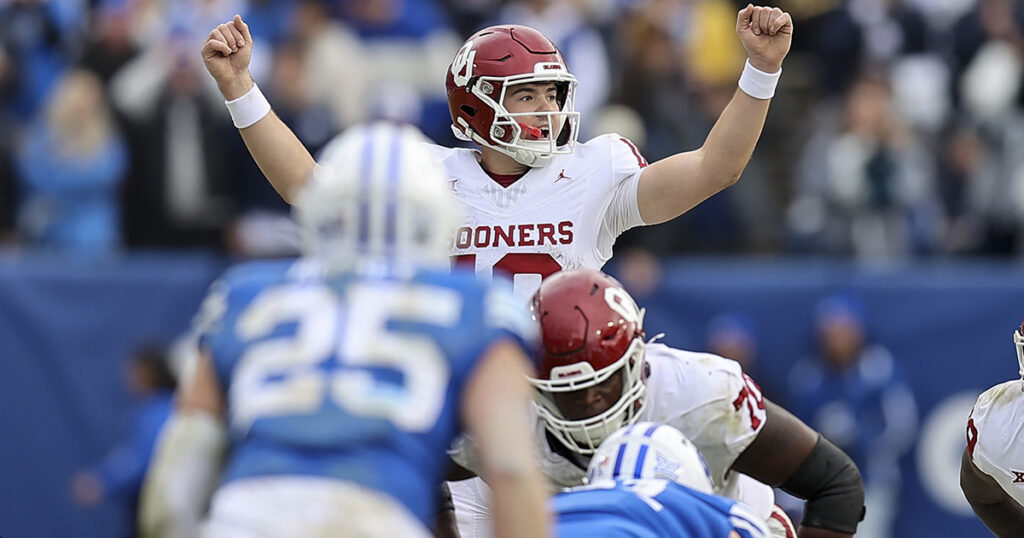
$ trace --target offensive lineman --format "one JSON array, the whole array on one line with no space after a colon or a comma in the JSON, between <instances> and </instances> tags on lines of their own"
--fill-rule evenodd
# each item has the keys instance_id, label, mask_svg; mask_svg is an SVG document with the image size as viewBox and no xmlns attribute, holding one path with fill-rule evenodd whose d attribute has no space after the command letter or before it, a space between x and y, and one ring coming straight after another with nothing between
<instances>
[{"instance_id":1,"label":"offensive lineman","mask_svg":"<svg viewBox=\"0 0 1024 538\"><path fill-rule=\"evenodd\" d=\"M859 472L848 456L784 409L763 398L757 385L733 361L710 354L677 350L658 343L644 343L643 312L616 280L596 270L581 269L557 273L544 281L533 302L534 315L541 323L543 354L534 383L536 389L537 439L545 474L559 486L579 485L597 444L621 426L641 420L665 423L678 428L698 447L708 463L715 492L746 503L767 522L774 536L792 536L791 524L775 503L769 483L807 500L799 537L851 537L863 515L863 486ZM470 442L461 442L452 453L456 462L472 471L476 467Z\"/></svg>"},{"instance_id":2,"label":"offensive lineman","mask_svg":"<svg viewBox=\"0 0 1024 538\"><path fill-rule=\"evenodd\" d=\"M1024 323L1012 333L1019 364L1021 380L1013 380L994 386L980 395L967 422L967 444L962 457L960 479L961 489L974 511L988 528L1000 538L1019 537L1024 530Z\"/></svg>"},{"instance_id":3,"label":"offensive lineman","mask_svg":"<svg viewBox=\"0 0 1024 538\"><path fill-rule=\"evenodd\" d=\"M495 488L495 531L505 537L546 536L549 530L543 480L530 453L528 359L524 352L537 328L509 289L485 284L470 274L449 274L447 263L450 224L459 211L419 132L408 126L373 124L351 129L327 146L315 179L305 184L294 207L306 240L302 259L239 265L214 284L199 316L201 359L178 396L177 409L162 435L141 500L141 531L147 537L191 537L217 480L202 537L306 536L429 537L448 446L464 425L485 449L484 475Z\"/></svg>"}]
</instances>

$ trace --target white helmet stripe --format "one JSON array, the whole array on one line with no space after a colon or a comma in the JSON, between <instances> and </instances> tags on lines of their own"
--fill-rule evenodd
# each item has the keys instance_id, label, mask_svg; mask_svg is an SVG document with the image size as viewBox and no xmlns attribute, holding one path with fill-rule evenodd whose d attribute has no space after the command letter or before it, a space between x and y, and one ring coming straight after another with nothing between
<instances>
[{"instance_id":1,"label":"white helmet stripe","mask_svg":"<svg viewBox=\"0 0 1024 538\"><path fill-rule=\"evenodd\" d=\"M358 202L358 211L357 248L365 248L370 235L370 216L369 205L370 195L369 191L373 172L373 136L369 135L364 137L360 160L360 168L359 189L357 198Z\"/></svg>"},{"instance_id":2,"label":"white helmet stripe","mask_svg":"<svg viewBox=\"0 0 1024 538\"><path fill-rule=\"evenodd\" d=\"M393 260L396 250L397 233L398 203L399 184L402 180L399 175L402 161L402 133L398 128L390 131L391 139L388 154L389 158L388 167L388 188L386 196L385 221L385 232L384 236L386 256L389 260Z\"/></svg>"},{"instance_id":3,"label":"white helmet stripe","mask_svg":"<svg viewBox=\"0 0 1024 538\"><path fill-rule=\"evenodd\" d=\"M295 206L296 216L302 226L307 254L320 258L334 270L354 268L379 271L383 262L406 273L412 266L408 262L435 267L447 266L452 231L459 220L457 203L448 191L443 171L422 135L413 127L394 124L375 123L351 128L326 146L315 170L315 180L307 182L297 196Z\"/></svg>"}]
</instances>

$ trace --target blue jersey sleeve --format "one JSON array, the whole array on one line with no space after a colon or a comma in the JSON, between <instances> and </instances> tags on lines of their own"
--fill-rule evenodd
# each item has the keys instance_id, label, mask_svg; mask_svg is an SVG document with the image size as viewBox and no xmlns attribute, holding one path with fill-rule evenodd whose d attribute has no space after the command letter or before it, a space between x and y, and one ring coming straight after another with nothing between
<instances>
[{"instance_id":1,"label":"blue jersey sleeve","mask_svg":"<svg viewBox=\"0 0 1024 538\"><path fill-rule=\"evenodd\" d=\"M538 344L539 338L539 329L535 321L519 299L513 295L512 287L503 281L498 281L489 287L484 300L485 322L490 328L500 334L515 339L532 357L534 349Z\"/></svg>"}]
</instances>

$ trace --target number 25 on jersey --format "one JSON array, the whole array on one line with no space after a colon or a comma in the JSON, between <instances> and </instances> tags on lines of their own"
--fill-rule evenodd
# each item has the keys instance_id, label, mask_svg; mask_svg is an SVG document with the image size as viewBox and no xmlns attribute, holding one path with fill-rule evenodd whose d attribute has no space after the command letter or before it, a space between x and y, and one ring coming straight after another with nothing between
<instances>
[{"instance_id":1,"label":"number 25 on jersey","mask_svg":"<svg viewBox=\"0 0 1024 538\"><path fill-rule=\"evenodd\" d=\"M399 320L442 327L455 327L461 314L462 298L452 290L426 285L413 286L375 283L349 286L343 303L328 286L286 285L269 289L260 294L239 317L234 331L245 347L229 392L234 426L244 428L260 417L317 413L328 401L354 416L386 419L402 430L417 432L431 429L441 413L450 376L448 363L437 343L425 333L389 329L388 322ZM402 381L385 381L372 375L381 369L397 371ZM288 336L270 336L287 324L294 324L295 332Z\"/></svg>"}]
</instances>

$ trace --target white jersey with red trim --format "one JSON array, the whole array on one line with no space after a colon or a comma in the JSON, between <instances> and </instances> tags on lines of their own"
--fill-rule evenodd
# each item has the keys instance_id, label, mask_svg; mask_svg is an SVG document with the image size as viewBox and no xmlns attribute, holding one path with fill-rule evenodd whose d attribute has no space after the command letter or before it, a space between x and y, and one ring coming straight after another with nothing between
<instances>
[{"instance_id":1,"label":"white jersey with red trim","mask_svg":"<svg viewBox=\"0 0 1024 538\"><path fill-rule=\"evenodd\" d=\"M1006 493L1024 506L1024 381L1014 380L994 386L980 395L973 409L967 425L967 445L968 453L977 468L994 479Z\"/></svg>"},{"instance_id":2,"label":"white jersey with red trim","mask_svg":"<svg viewBox=\"0 0 1024 538\"><path fill-rule=\"evenodd\" d=\"M647 381L647 404L639 420L670 424L682 431L700 450L709 466L715 493L743 502L766 520L770 518L774 504L774 493L771 487L745 475L729 471L736 458L751 444L763 427L766 417L762 395L756 383L743 373L738 363L713 354L685 351L654 343L646 346L645 357L651 368ZM544 421L536 417L537 449L542 469L556 487L571 487L580 485L585 475L586 462L575 463L555 450L545 433ZM472 471L480 471L470 442L456 443L451 454L456 462Z\"/></svg>"},{"instance_id":3,"label":"white jersey with red trim","mask_svg":"<svg viewBox=\"0 0 1024 538\"><path fill-rule=\"evenodd\" d=\"M532 169L508 187L503 187L484 172L479 162L479 151L471 149L433 146L449 177L450 188L462 205L465 216L453 240L452 255L456 263L474 265L477 274L488 278L497 271L512 276L516 294L526 301L538 288L542 278L560 270L585 267L599 270L611 256L613 242L625 230L642 224L637 201L638 179L647 163L631 142L617 134L606 134L577 145L571 154L558 155L546 166Z\"/></svg>"}]
</instances>

